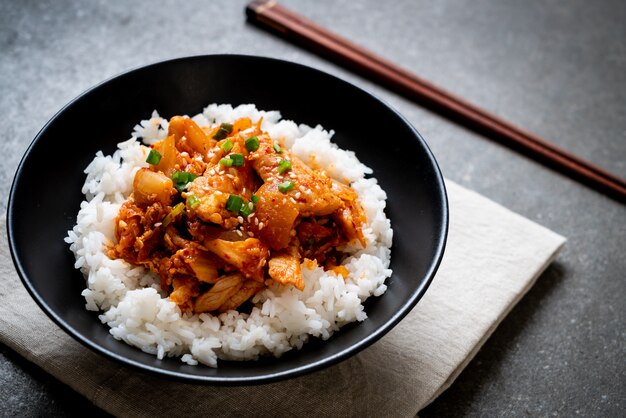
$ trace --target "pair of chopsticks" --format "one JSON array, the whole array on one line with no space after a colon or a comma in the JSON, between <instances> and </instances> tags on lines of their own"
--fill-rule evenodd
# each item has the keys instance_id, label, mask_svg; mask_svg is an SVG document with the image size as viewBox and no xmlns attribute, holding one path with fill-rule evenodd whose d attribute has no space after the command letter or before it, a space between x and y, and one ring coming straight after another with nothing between
<instances>
[{"instance_id":1,"label":"pair of chopsticks","mask_svg":"<svg viewBox=\"0 0 626 418\"><path fill-rule=\"evenodd\" d=\"M394 64L318 25L271 0L254 0L247 5L246 12L249 21L270 30L327 57L364 75L451 119L536 160L594 189L622 202L626 202L626 181L550 143L538 136L524 130L486 111Z\"/></svg>"}]
</instances>

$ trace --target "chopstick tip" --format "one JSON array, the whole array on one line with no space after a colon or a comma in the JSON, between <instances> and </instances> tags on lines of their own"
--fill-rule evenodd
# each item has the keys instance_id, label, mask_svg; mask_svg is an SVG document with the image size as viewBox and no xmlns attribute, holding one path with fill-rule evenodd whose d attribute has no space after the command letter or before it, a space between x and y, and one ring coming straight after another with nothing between
<instances>
[{"instance_id":1,"label":"chopstick tip","mask_svg":"<svg viewBox=\"0 0 626 418\"><path fill-rule=\"evenodd\" d=\"M274 0L253 0L247 4L246 10L249 12L252 12L256 14L262 14L264 11L273 7L278 3Z\"/></svg>"}]
</instances>

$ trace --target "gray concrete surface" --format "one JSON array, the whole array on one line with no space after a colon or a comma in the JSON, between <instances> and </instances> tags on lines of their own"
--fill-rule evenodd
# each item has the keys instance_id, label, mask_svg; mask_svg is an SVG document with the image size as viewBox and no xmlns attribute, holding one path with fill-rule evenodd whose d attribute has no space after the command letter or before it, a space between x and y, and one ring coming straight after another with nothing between
<instances>
[{"instance_id":1,"label":"gray concrete surface","mask_svg":"<svg viewBox=\"0 0 626 418\"><path fill-rule=\"evenodd\" d=\"M11 180L21 157L36 133L57 110L85 89L122 71L163 59L205 53L241 53L272 56L310 65L347 79L383 98L407 117L426 138L439 161L445 176L569 238L559 258L510 314L450 389L419 414L423 417L454 416L581 416L604 417L623 416L626 406L626 318L625 291L626 207L331 63L244 22L244 1L31 1L0 0L0 116L2 155L0 162L0 210L5 211ZM283 0L282 4L423 76L427 79L619 175L626 178L626 3L622 1L546 0L517 1L461 0L377 2L373 0L321 0L314 2ZM0 416L51 416L104 415L83 398L3 346L0 352Z\"/></svg>"}]
</instances>

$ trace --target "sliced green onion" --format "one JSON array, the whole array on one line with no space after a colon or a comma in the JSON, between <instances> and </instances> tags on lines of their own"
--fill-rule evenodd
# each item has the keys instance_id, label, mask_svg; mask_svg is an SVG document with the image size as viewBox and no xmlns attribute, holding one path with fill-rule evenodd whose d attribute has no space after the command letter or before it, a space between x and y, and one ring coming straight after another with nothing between
<instances>
[{"instance_id":1,"label":"sliced green onion","mask_svg":"<svg viewBox=\"0 0 626 418\"><path fill-rule=\"evenodd\" d=\"M228 166L229 167L233 165L233 160L230 158L222 158L221 160L220 158L219 164L224 166Z\"/></svg>"},{"instance_id":2,"label":"sliced green onion","mask_svg":"<svg viewBox=\"0 0 626 418\"><path fill-rule=\"evenodd\" d=\"M232 142L228 139L219 147L226 153L228 153L233 147L234 146Z\"/></svg>"},{"instance_id":3,"label":"sliced green onion","mask_svg":"<svg viewBox=\"0 0 626 418\"><path fill-rule=\"evenodd\" d=\"M185 180L186 178L186 172L175 172L172 174L172 178L173 182L177 183L178 182L182 182L184 178Z\"/></svg>"},{"instance_id":4,"label":"sliced green onion","mask_svg":"<svg viewBox=\"0 0 626 418\"><path fill-rule=\"evenodd\" d=\"M291 161L282 159L279 163L278 166L278 173L281 174L282 174L287 171L291 170L292 166L292 165Z\"/></svg>"},{"instance_id":5,"label":"sliced green onion","mask_svg":"<svg viewBox=\"0 0 626 418\"><path fill-rule=\"evenodd\" d=\"M244 203L241 208L239 212L243 217L247 217L253 212L254 208L254 206L250 203Z\"/></svg>"},{"instance_id":6,"label":"sliced green onion","mask_svg":"<svg viewBox=\"0 0 626 418\"><path fill-rule=\"evenodd\" d=\"M188 195L187 196L187 203L189 206L189 207L193 209L194 208L200 204L200 199L196 196L194 194L190 194Z\"/></svg>"},{"instance_id":7,"label":"sliced green onion","mask_svg":"<svg viewBox=\"0 0 626 418\"><path fill-rule=\"evenodd\" d=\"M179 171L172 174L172 181L174 182L174 186L180 193L184 190L188 184L197 178L197 175L187 172L181 172Z\"/></svg>"},{"instance_id":8,"label":"sliced green onion","mask_svg":"<svg viewBox=\"0 0 626 418\"><path fill-rule=\"evenodd\" d=\"M276 153L281 154L284 152L282 150L278 143L274 143L273 145L273 149L274 149Z\"/></svg>"},{"instance_id":9,"label":"sliced green onion","mask_svg":"<svg viewBox=\"0 0 626 418\"><path fill-rule=\"evenodd\" d=\"M181 171L177 171L172 174L172 180L176 183L187 183L194 180L194 179L198 177L192 173L188 172Z\"/></svg>"},{"instance_id":10,"label":"sliced green onion","mask_svg":"<svg viewBox=\"0 0 626 418\"><path fill-rule=\"evenodd\" d=\"M232 166L244 166L244 158L243 154L234 153L229 155L230 159L233 161Z\"/></svg>"},{"instance_id":11,"label":"sliced green onion","mask_svg":"<svg viewBox=\"0 0 626 418\"><path fill-rule=\"evenodd\" d=\"M260 200L259 196L253 195L252 194L251 199L252 203L256 205L259 201Z\"/></svg>"},{"instance_id":12,"label":"sliced green onion","mask_svg":"<svg viewBox=\"0 0 626 418\"><path fill-rule=\"evenodd\" d=\"M226 138L233 128L233 125L231 124L226 123L222 123L220 127L216 133L214 134L213 139L221 140L222 139Z\"/></svg>"},{"instance_id":13,"label":"sliced green onion","mask_svg":"<svg viewBox=\"0 0 626 418\"><path fill-rule=\"evenodd\" d=\"M214 134L213 139L220 140L226 138L226 137L228 134L229 133L222 128L219 128L217 132Z\"/></svg>"},{"instance_id":14,"label":"sliced green onion","mask_svg":"<svg viewBox=\"0 0 626 418\"><path fill-rule=\"evenodd\" d=\"M151 149L147 157L146 162L152 165L157 165L160 161L162 157L160 153L157 150Z\"/></svg>"},{"instance_id":15,"label":"sliced green onion","mask_svg":"<svg viewBox=\"0 0 626 418\"><path fill-rule=\"evenodd\" d=\"M172 209L164 218L162 222L162 226L166 227L177 217L184 211L184 207L185 207L184 203L180 202L172 208Z\"/></svg>"},{"instance_id":16,"label":"sliced green onion","mask_svg":"<svg viewBox=\"0 0 626 418\"><path fill-rule=\"evenodd\" d=\"M286 181L278 185L278 190L282 193L286 193L294 188L294 182L290 181Z\"/></svg>"},{"instance_id":17,"label":"sliced green onion","mask_svg":"<svg viewBox=\"0 0 626 418\"><path fill-rule=\"evenodd\" d=\"M240 210L243 204L243 198L240 196L230 194L226 204L226 209L233 212L238 213Z\"/></svg>"},{"instance_id":18,"label":"sliced green onion","mask_svg":"<svg viewBox=\"0 0 626 418\"><path fill-rule=\"evenodd\" d=\"M245 141L245 145L248 151L251 152L255 151L259 148L260 144L259 140L257 136L252 136Z\"/></svg>"}]
</instances>

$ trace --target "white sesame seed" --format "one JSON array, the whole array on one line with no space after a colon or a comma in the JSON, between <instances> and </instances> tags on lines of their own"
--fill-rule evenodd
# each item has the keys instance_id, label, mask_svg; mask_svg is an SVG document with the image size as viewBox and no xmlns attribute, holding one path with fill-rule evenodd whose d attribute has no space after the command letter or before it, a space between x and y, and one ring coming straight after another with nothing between
<instances>
[{"instance_id":1,"label":"white sesame seed","mask_svg":"<svg viewBox=\"0 0 626 418\"><path fill-rule=\"evenodd\" d=\"M211 175L215 175L215 171L212 167L212 169L210 169L209 174Z\"/></svg>"},{"instance_id":2,"label":"white sesame seed","mask_svg":"<svg viewBox=\"0 0 626 418\"><path fill-rule=\"evenodd\" d=\"M255 225L259 225L259 221L258 218L255 217L255 221L254 219Z\"/></svg>"},{"instance_id":3,"label":"white sesame seed","mask_svg":"<svg viewBox=\"0 0 626 418\"><path fill-rule=\"evenodd\" d=\"M237 229L236 231L239 236L243 236L243 234L241 230Z\"/></svg>"},{"instance_id":4,"label":"white sesame seed","mask_svg":"<svg viewBox=\"0 0 626 418\"><path fill-rule=\"evenodd\" d=\"M263 222L260 222L258 226L259 230L262 230L264 227L265 226Z\"/></svg>"},{"instance_id":5,"label":"white sesame seed","mask_svg":"<svg viewBox=\"0 0 626 418\"><path fill-rule=\"evenodd\" d=\"M226 173L226 177L227 177L234 180L234 176L232 174L228 173L227 175Z\"/></svg>"},{"instance_id":6,"label":"white sesame seed","mask_svg":"<svg viewBox=\"0 0 626 418\"><path fill-rule=\"evenodd\" d=\"M290 199L292 202L292 203L296 204L297 203L296 200L292 197L290 197Z\"/></svg>"},{"instance_id":7,"label":"white sesame seed","mask_svg":"<svg viewBox=\"0 0 626 418\"><path fill-rule=\"evenodd\" d=\"M295 198L298 199L300 198L301 194L302 193L298 192L296 193L295 194Z\"/></svg>"},{"instance_id":8,"label":"white sesame seed","mask_svg":"<svg viewBox=\"0 0 626 418\"><path fill-rule=\"evenodd\" d=\"M248 234L250 237L254 237L254 233L251 231L249 231Z\"/></svg>"},{"instance_id":9,"label":"white sesame seed","mask_svg":"<svg viewBox=\"0 0 626 418\"><path fill-rule=\"evenodd\" d=\"M239 222L239 223L243 223L243 221L244 221L242 216L238 216L237 219Z\"/></svg>"}]
</instances>

